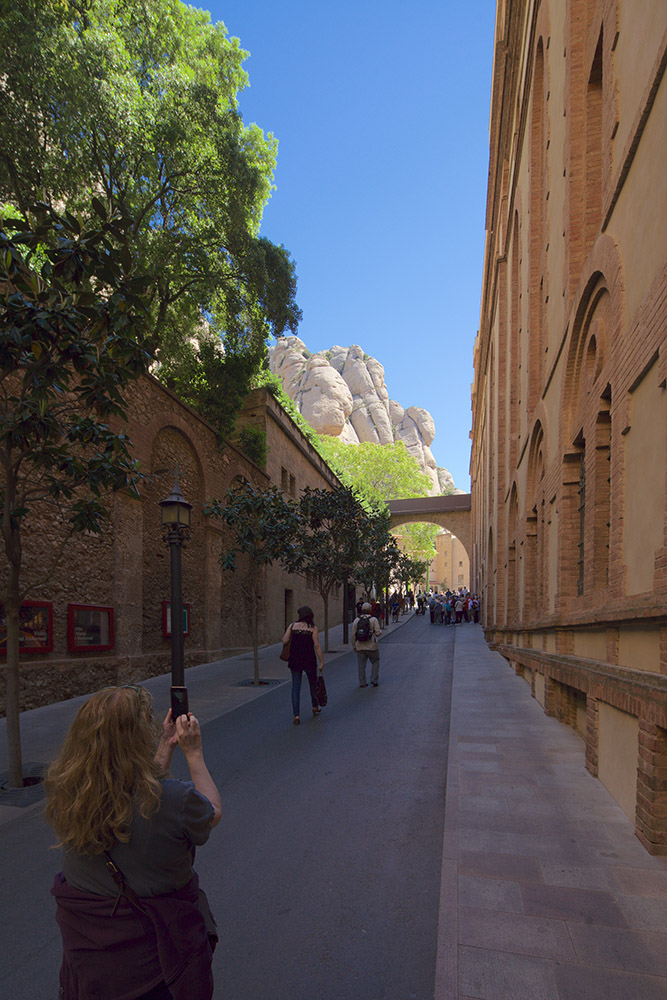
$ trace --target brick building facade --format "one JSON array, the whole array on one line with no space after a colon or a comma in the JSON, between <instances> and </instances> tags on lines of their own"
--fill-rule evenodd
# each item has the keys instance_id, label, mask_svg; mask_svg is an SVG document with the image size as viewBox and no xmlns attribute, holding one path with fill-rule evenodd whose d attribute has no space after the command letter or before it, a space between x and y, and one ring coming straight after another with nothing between
<instances>
[{"instance_id":1,"label":"brick building facade","mask_svg":"<svg viewBox=\"0 0 667 1000\"><path fill-rule=\"evenodd\" d=\"M128 400L128 423L123 428L133 442L133 455L147 477L138 497L124 491L113 495L111 523L102 536L84 535L72 537L53 576L30 591L29 599L41 620L40 641L51 631L46 651L22 650L22 710L87 693L105 685L132 682L170 670L170 640L165 631L165 604L170 598L170 562L168 549L162 539L160 501L171 492L176 464L181 492L192 505L192 535L182 552L183 600L189 607L189 632L185 639L185 667L234 655L251 647L249 620L242 595L242 567L234 573L220 569L219 558L225 544L225 526L204 514L205 501L221 497L239 476L261 487L274 483L296 498L304 487L329 488L339 481L267 390L256 390L249 396L238 424L251 423L266 431L267 461L261 469L231 444L219 448L214 432L199 416L149 375L133 385ZM317 622L322 622L321 599L302 576L288 575L275 565L265 571L260 627L260 644L277 643L301 603L313 606ZM25 577L35 579L61 541L59 526L52 514L32 521L24 545ZM329 619L331 627L343 620L340 602L330 600ZM86 649L87 636L78 641L77 632L87 626L103 633ZM4 671L0 665L0 705L4 705Z\"/></svg>"},{"instance_id":2,"label":"brick building facade","mask_svg":"<svg viewBox=\"0 0 667 1000\"><path fill-rule=\"evenodd\" d=\"M487 233L480 327L476 343L471 471L473 540L471 588L480 592L487 638L528 681L546 712L575 727L584 739L586 766L599 777L634 822L639 838L653 853L667 853L667 175L667 4L642 0L498 0L491 113Z\"/></svg>"}]
</instances>

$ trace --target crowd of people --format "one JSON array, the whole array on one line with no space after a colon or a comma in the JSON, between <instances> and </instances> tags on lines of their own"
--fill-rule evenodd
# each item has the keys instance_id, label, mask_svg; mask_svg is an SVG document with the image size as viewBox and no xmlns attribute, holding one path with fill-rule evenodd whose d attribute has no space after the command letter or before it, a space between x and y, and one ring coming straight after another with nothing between
<instances>
[{"instance_id":1,"label":"crowd of people","mask_svg":"<svg viewBox=\"0 0 667 1000\"><path fill-rule=\"evenodd\" d=\"M466 622L479 623L479 616L480 604L478 596L470 592L464 587L456 591L447 590L443 593L435 593L431 591L417 595L417 613L425 614L428 607L431 624L457 625Z\"/></svg>"}]
</instances>

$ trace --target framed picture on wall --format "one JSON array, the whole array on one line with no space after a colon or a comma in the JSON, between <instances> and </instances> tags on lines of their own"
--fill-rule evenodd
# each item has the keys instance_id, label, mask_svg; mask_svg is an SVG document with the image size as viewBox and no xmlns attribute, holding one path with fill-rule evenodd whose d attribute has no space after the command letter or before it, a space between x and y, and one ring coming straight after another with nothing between
<instances>
[{"instance_id":1,"label":"framed picture on wall","mask_svg":"<svg viewBox=\"0 0 667 1000\"><path fill-rule=\"evenodd\" d=\"M44 601L33 601L22 603L19 614L19 653L29 655L36 653L47 653L53 651L53 616L52 603ZM7 632L3 607L0 603L0 656L5 656L7 648Z\"/></svg>"},{"instance_id":2,"label":"framed picture on wall","mask_svg":"<svg viewBox=\"0 0 667 1000\"><path fill-rule=\"evenodd\" d=\"M113 608L106 606L75 604L68 604L68 651L73 652L100 652L112 650L114 645L114 617Z\"/></svg>"},{"instance_id":3,"label":"framed picture on wall","mask_svg":"<svg viewBox=\"0 0 667 1000\"><path fill-rule=\"evenodd\" d=\"M171 638L171 601L162 601L162 631L163 637ZM184 636L190 635L190 603L183 603L183 632Z\"/></svg>"}]
</instances>

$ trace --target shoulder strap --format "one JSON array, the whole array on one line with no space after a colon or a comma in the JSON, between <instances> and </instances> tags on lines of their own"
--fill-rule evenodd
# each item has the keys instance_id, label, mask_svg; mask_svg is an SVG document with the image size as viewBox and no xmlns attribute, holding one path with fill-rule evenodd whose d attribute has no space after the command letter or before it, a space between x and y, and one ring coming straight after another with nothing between
<instances>
[{"instance_id":1,"label":"shoulder strap","mask_svg":"<svg viewBox=\"0 0 667 1000\"><path fill-rule=\"evenodd\" d=\"M112 913L114 916L121 897L125 896L131 904L142 912L144 912L137 896L133 889L126 883L125 878L122 872L115 863L108 852L104 851L104 855L106 859L106 866L119 891Z\"/></svg>"}]
</instances>

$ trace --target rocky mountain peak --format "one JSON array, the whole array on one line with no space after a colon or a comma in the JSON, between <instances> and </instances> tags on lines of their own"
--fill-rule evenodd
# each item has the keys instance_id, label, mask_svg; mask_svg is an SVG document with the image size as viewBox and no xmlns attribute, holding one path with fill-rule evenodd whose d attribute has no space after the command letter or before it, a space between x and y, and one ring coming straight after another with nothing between
<instances>
[{"instance_id":1,"label":"rocky mountain peak","mask_svg":"<svg viewBox=\"0 0 667 1000\"><path fill-rule=\"evenodd\" d=\"M435 424L429 412L422 408L411 406L405 409L397 402L389 398L383 366L356 344L349 347L335 346L326 351L311 354L299 338L292 336L279 339L269 350L270 370L279 376L284 390L316 432L337 437L344 443L372 442L386 445L401 440L432 483L431 495L436 495L455 485L447 469L438 468L430 449L435 433Z\"/></svg>"}]
</instances>

